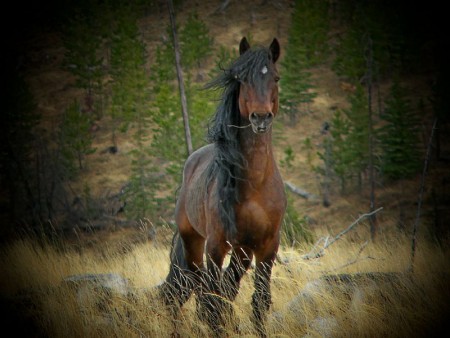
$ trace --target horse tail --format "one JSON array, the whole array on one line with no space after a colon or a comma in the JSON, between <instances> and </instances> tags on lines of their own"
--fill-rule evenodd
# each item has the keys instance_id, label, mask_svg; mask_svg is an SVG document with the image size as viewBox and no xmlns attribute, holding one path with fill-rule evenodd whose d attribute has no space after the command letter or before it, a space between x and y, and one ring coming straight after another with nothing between
<instances>
[{"instance_id":1,"label":"horse tail","mask_svg":"<svg viewBox=\"0 0 450 338\"><path fill-rule=\"evenodd\" d=\"M184 246L183 241L178 231L176 231L173 237L170 254L170 265L169 272L164 283L161 286L161 293L166 303L169 304L181 306L188 300L193 290L192 282L187 274L188 267L184 252Z\"/></svg>"}]
</instances>

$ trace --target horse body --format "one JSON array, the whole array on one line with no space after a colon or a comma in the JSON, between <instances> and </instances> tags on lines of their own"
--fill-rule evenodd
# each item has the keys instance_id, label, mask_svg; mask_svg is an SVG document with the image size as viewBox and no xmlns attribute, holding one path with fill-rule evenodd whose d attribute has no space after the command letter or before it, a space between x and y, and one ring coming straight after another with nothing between
<instances>
[{"instance_id":1,"label":"horse body","mask_svg":"<svg viewBox=\"0 0 450 338\"><path fill-rule=\"evenodd\" d=\"M222 85L225 89L223 107L216 112L215 125L212 133L214 142L195 151L186 161L183 173L183 181L175 211L178 232L175 236L171 256L171 268L165 284L164 295L167 303L182 305L195 289L199 295L199 309L215 333L219 334L225 323L223 312L230 311L223 299L234 300L238 292L240 281L255 256L256 263L255 278L255 292L253 296L253 320L260 335L265 337L264 320L271 301L270 288L270 275L279 245L280 227L286 206L286 200L282 180L273 156L271 128L272 121L278 110L278 98L277 75L275 64L279 54L279 46L276 38L269 49L242 56L250 48L244 37L240 45L241 56L222 80ZM226 255L231 249L232 253L229 266L222 273L222 266ZM204 255L207 263L204 270Z\"/></svg>"}]
</instances>

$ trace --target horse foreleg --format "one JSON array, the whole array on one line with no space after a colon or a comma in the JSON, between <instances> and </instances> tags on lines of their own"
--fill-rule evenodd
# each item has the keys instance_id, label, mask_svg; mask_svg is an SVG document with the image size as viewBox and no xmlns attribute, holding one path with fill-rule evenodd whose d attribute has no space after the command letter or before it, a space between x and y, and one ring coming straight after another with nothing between
<instances>
[{"instance_id":1,"label":"horse foreleg","mask_svg":"<svg viewBox=\"0 0 450 338\"><path fill-rule=\"evenodd\" d=\"M252 319L255 329L260 337L266 337L267 335L265 325L268 311L271 304L271 298L270 281L273 264L276 254L276 252L262 260L257 259L256 266L254 287L255 285L255 291L252 298L253 315Z\"/></svg>"},{"instance_id":2,"label":"horse foreleg","mask_svg":"<svg viewBox=\"0 0 450 338\"><path fill-rule=\"evenodd\" d=\"M229 265L226 270L223 277L222 286L223 294L228 300L233 301L236 297L238 293L240 281L250 266L252 261L253 255L251 250L244 248L240 247L233 250Z\"/></svg>"},{"instance_id":3,"label":"horse foreleg","mask_svg":"<svg viewBox=\"0 0 450 338\"><path fill-rule=\"evenodd\" d=\"M206 247L206 252L207 270L203 278L202 291L198 300L197 307L198 314L200 318L206 321L215 336L223 336L225 332L225 317L223 316L226 305L221 288L221 281L222 277L221 269L227 250L228 249L214 241L208 240Z\"/></svg>"}]
</instances>

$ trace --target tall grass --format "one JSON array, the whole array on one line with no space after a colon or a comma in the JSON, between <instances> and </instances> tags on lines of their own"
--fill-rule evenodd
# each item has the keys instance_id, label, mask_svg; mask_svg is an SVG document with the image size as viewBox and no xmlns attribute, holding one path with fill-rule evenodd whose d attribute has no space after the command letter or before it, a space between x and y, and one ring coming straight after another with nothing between
<instances>
[{"instance_id":1,"label":"tall grass","mask_svg":"<svg viewBox=\"0 0 450 338\"><path fill-rule=\"evenodd\" d=\"M273 301L267 326L270 337L316 337L320 336L343 337L417 337L430 335L442 327L450 297L448 283L450 275L449 252L423 240L417 253L414 275L407 273L410 261L410 244L408 238L400 236L369 244L360 252L361 244L344 238L328 248L324 256L314 260L304 260L301 256L310 250L310 245L294 249L283 247L280 252L281 263L276 264L271 282ZM168 269L168 245L154 242L142 242L124 245L68 246L59 247L30 238L24 238L5 245L0 253L0 297L15 305L16 311L34 325L44 335L54 337L169 337L173 331L172 319L156 295L155 288L166 276ZM64 281L69 275L115 273L129 280L130 294L106 292L100 288L70 285ZM255 336L250 320L253 272L251 269L242 281L240 293L233 304L240 333L233 332L230 325L230 336ZM177 330L181 337L209 337L209 331L195 315L195 295L183 308Z\"/></svg>"}]
</instances>

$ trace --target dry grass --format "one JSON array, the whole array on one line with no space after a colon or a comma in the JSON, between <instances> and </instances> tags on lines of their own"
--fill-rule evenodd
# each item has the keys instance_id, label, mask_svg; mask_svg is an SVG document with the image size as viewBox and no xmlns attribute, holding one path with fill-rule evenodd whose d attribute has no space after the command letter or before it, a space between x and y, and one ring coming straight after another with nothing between
<instances>
[{"instance_id":1,"label":"dry grass","mask_svg":"<svg viewBox=\"0 0 450 338\"><path fill-rule=\"evenodd\" d=\"M428 336L443 324L450 296L448 285L450 269L448 252L422 240L416 258L414 274L405 273L410 263L410 244L406 237L397 237L369 244L358 257L361 244L344 238L330 247L322 258L308 261L301 258L311 248L282 248L280 258L287 263L275 265L272 281L273 304L267 325L270 337L351 337L397 337ZM36 240L27 238L15 241L4 247L1 253L1 298L14 305L15 317L29 321L19 321L23 331L28 323L33 323L34 333L42 331L44 336L61 337L168 337L173 331L171 318L156 296L154 289L165 277L168 270L168 244L151 242L128 245L126 250L121 250L120 245L100 244L95 248L61 246L57 248L51 244L39 244ZM69 275L115 273L129 280L130 294L110 293L91 285L75 286L63 281ZM255 336L250 320L253 270L241 282L241 291L233 305L235 309L240 332L236 333L230 329L230 336ZM195 301L194 297L183 308L179 332L182 337L208 337L210 332L195 316ZM358 261L343 268L356 257Z\"/></svg>"}]
</instances>

